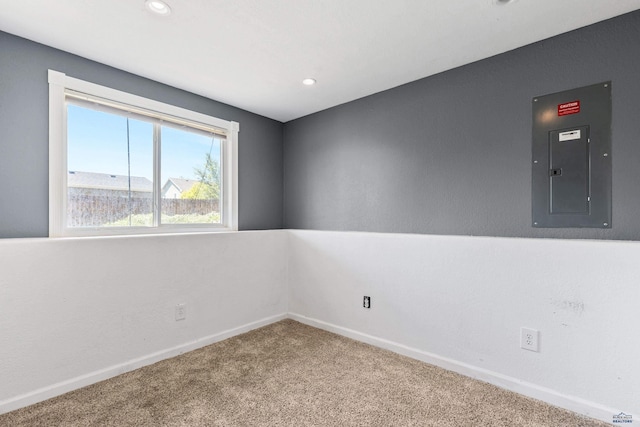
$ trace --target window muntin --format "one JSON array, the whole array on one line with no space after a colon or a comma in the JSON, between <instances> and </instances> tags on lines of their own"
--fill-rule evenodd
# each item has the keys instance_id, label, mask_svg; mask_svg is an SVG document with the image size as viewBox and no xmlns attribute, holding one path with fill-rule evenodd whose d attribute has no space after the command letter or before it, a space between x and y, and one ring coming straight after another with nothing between
<instances>
[{"instance_id":1,"label":"window muntin","mask_svg":"<svg viewBox=\"0 0 640 427\"><path fill-rule=\"evenodd\" d=\"M229 122L71 78L50 69L50 236L60 236L227 230L237 230L237 123Z\"/></svg>"}]
</instances>

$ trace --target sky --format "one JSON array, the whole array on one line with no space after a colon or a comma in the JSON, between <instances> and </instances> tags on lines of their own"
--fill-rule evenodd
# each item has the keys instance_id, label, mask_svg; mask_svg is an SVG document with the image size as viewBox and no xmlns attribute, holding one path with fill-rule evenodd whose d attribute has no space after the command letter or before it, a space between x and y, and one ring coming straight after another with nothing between
<instances>
[{"instance_id":1,"label":"sky","mask_svg":"<svg viewBox=\"0 0 640 427\"><path fill-rule=\"evenodd\" d=\"M68 154L68 171L93 172L120 175L128 175L127 134L127 119L122 116L68 104L67 148ZM211 152L213 159L219 162L221 145L219 139L170 127L162 126L161 147L161 186L170 178L196 179L193 168L203 168L206 154ZM131 165L131 175L145 177L153 182L153 125L148 122L129 118L129 138Z\"/></svg>"}]
</instances>

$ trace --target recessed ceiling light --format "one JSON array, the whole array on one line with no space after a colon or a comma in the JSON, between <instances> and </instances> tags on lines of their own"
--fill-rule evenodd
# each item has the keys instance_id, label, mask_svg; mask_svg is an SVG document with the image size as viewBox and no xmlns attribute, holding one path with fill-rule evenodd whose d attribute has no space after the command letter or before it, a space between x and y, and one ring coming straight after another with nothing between
<instances>
[{"instance_id":1,"label":"recessed ceiling light","mask_svg":"<svg viewBox=\"0 0 640 427\"><path fill-rule=\"evenodd\" d=\"M516 0L495 0L496 4L501 5L505 5L513 2Z\"/></svg>"},{"instance_id":2,"label":"recessed ceiling light","mask_svg":"<svg viewBox=\"0 0 640 427\"><path fill-rule=\"evenodd\" d=\"M169 6L164 1L158 0L145 0L145 4L148 9L156 14L165 16L170 14L171 10Z\"/></svg>"},{"instance_id":3,"label":"recessed ceiling light","mask_svg":"<svg viewBox=\"0 0 640 427\"><path fill-rule=\"evenodd\" d=\"M302 82L305 86L306 85L310 86L315 84L316 82L316 80L312 78L307 78L302 81Z\"/></svg>"}]
</instances>

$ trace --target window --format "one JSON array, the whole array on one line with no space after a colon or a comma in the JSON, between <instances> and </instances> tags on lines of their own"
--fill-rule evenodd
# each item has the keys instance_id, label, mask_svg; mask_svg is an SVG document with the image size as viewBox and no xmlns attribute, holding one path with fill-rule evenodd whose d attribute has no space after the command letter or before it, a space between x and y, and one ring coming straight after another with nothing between
<instances>
[{"instance_id":1,"label":"window","mask_svg":"<svg viewBox=\"0 0 640 427\"><path fill-rule=\"evenodd\" d=\"M228 230L237 230L237 124L69 77L49 69L50 112L50 237Z\"/></svg>"}]
</instances>

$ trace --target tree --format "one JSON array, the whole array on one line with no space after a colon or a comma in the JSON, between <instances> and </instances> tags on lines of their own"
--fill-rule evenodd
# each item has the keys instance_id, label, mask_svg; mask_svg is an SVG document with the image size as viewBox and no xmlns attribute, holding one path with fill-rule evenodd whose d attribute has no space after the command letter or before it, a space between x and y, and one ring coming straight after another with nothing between
<instances>
[{"instance_id":1,"label":"tree","mask_svg":"<svg viewBox=\"0 0 640 427\"><path fill-rule=\"evenodd\" d=\"M188 191L181 193L181 199L198 199L202 200L213 199L218 199L219 192L215 188L208 184L200 182L196 182Z\"/></svg>"},{"instance_id":2,"label":"tree","mask_svg":"<svg viewBox=\"0 0 640 427\"><path fill-rule=\"evenodd\" d=\"M220 170L218 162L213 159L210 153L207 153L205 157L205 163L203 168L194 167L194 173L198 180L189 190L181 194L181 199L219 199L220 193Z\"/></svg>"}]
</instances>

